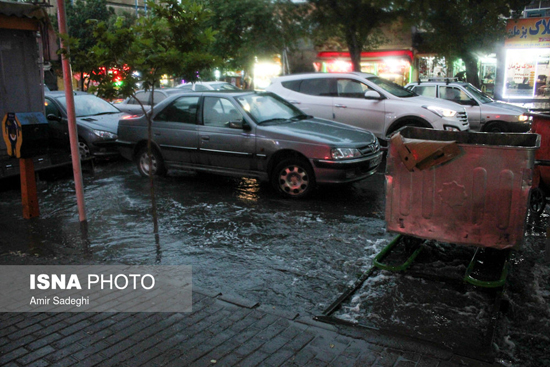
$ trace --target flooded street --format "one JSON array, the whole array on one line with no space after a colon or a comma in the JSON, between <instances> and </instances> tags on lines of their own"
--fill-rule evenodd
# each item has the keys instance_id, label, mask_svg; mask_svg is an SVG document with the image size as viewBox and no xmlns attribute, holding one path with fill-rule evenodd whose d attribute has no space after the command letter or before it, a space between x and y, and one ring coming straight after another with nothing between
<instances>
[{"instance_id":1,"label":"flooded street","mask_svg":"<svg viewBox=\"0 0 550 367\"><path fill-rule=\"evenodd\" d=\"M0 193L0 264L32 263L65 264L136 264L191 265L193 270L193 285L236 295L281 309L312 316L321 314L336 298L362 274L372 267L374 257L396 236L385 231L384 211L385 205L384 176L382 171L368 179L352 185L320 188L309 201L282 200L269 186L252 179L240 179L173 171L156 183L160 238L158 247L153 232L148 179L139 176L134 164L122 160L96 165L95 174L84 174L86 208L88 217L88 238L82 239L71 174L53 179L43 176L38 184L41 217L30 220L22 219L19 183L3 183ZM452 348L462 348L483 343L490 320L493 295L470 287L462 287L411 276L380 271L374 274L335 314L338 319L407 334ZM507 311L500 317L493 346L501 365L518 366L550 366L546 351L550 346L550 292L548 263L544 259L543 246L548 218L546 212L541 219L529 219L525 249L514 257L505 300ZM418 270L459 277L463 274L474 249L449 245L432 244L417 261Z\"/></svg>"},{"instance_id":2,"label":"flooded street","mask_svg":"<svg viewBox=\"0 0 550 367\"><path fill-rule=\"evenodd\" d=\"M364 249L391 236L385 233L384 217L383 174L378 173L369 180L351 186L321 188L310 201L291 201L280 198L269 186L250 179L237 179L182 172L171 172L169 177L158 180L156 185L160 234L160 251L156 247L150 210L149 181L138 174L134 165L129 162L121 161L97 165L95 175L84 174L86 207L89 227L89 244L81 242L75 196L71 177L38 183L41 217L27 221L21 219L20 194L17 187L3 192L0 207L3 234L11 239L3 243L2 252L38 254L57 257L59 261L73 263L90 262L136 264L192 265L194 285L236 294L262 303L310 314L317 313L338 294L350 279L354 279L365 264Z\"/></svg>"}]
</instances>

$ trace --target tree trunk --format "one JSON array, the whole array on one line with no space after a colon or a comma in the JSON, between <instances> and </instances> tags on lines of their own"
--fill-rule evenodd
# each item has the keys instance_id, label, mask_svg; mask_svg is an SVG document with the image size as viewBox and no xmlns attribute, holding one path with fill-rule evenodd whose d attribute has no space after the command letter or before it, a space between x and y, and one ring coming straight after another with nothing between
<instances>
[{"instance_id":1,"label":"tree trunk","mask_svg":"<svg viewBox=\"0 0 550 367\"><path fill-rule=\"evenodd\" d=\"M155 83L152 83L151 96L151 105L150 114L145 113L145 110L140 101L140 104L144 113L147 118L148 132L147 148L149 161L149 172L150 190L152 209L153 224L153 228L157 250L158 252L160 249L160 243L159 234L158 219L156 197L155 193L155 189L154 176L152 170L152 122L151 118L154 111L154 87Z\"/></svg>"},{"instance_id":2,"label":"tree trunk","mask_svg":"<svg viewBox=\"0 0 550 367\"><path fill-rule=\"evenodd\" d=\"M361 54L363 45L362 42L359 42L354 32L350 30L346 37L348 49L349 50L352 66L353 71L360 72L361 68L360 61L361 63Z\"/></svg>"},{"instance_id":3,"label":"tree trunk","mask_svg":"<svg viewBox=\"0 0 550 367\"><path fill-rule=\"evenodd\" d=\"M473 55L469 54L465 55L463 55L462 58L465 64L466 68L466 80L473 85L478 88L480 88L480 82L478 72L478 64L476 59Z\"/></svg>"}]
</instances>

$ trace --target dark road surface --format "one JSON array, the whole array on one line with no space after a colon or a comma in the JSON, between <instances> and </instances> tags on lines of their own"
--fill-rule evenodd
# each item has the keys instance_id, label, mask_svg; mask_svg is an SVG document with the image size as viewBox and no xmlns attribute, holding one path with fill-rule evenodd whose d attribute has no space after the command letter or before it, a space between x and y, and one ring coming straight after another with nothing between
<instances>
[{"instance_id":1,"label":"dark road surface","mask_svg":"<svg viewBox=\"0 0 550 367\"><path fill-rule=\"evenodd\" d=\"M144 264L193 265L193 285L213 289L219 289L266 304L312 316L318 315L359 276L371 267L375 255L387 245L394 235L385 231L384 212L384 176L382 171L368 179L351 185L319 188L308 201L281 200L268 186L251 179L239 179L174 171L156 183L160 233L159 247L155 241L150 211L149 180L139 176L134 164L124 161L96 164L95 175L84 174L88 230L87 240L82 239L71 175L54 179L43 176L38 184L41 216L31 220L22 219L18 183L3 182L0 192L0 264L11 264L46 261L61 264ZM489 322L491 297L477 289L449 287L445 284L392 273L382 272L371 278L335 315L340 319L411 334L452 348L481 340ZM522 252L516 255L506 296L507 312L500 319L493 348L501 365L549 366L548 352L550 345L550 270L542 255L547 216L537 219L530 218L527 227L528 240ZM444 253L442 258L435 257L440 273L463 272L465 264L456 259L469 259L472 249L436 245L433 251Z\"/></svg>"}]
</instances>

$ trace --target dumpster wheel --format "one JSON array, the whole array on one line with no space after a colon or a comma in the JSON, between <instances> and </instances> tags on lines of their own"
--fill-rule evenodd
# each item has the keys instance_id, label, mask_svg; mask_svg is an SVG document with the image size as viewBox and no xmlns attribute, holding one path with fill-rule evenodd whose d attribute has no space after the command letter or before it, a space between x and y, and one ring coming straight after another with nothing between
<instances>
[{"instance_id":1,"label":"dumpster wheel","mask_svg":"<svg viewBox=\"0 0 550 367\"><path fill-rule=\"evenodd\" d=\"M547 202L546 197L544 192L541 188L537 187L531 189L529 195L529 208L534 214L539 215L544 211Z\"/></svg>"}]
</instances>

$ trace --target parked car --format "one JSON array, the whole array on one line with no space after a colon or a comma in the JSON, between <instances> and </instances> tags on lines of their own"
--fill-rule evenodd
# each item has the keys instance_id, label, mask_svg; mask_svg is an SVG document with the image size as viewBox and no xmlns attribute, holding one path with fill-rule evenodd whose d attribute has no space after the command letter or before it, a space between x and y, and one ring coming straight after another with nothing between
<instances>
[{"instance_id":1,"label":"parked car","mask_svg":"<svg viewBox=\"0 0 550 367\"><path fill-rule=\"evenodd\" d=\"M217 81L199 81L191 83L192 82L182 84L176 87L182 91L198 91L196 92L214 90L216 91L229 90L237 91L241 89L232 84L227 82Z\"/></svg>"},{"instance_id":2,"label":"parked car","mask_svg":"<svg viewBox=\"0 0 550 367\"><path fill-rule=\"evenodd\" d=\"M162 101L171 95L184 92L180 89L172 88L166 89L155 89L154 93L150 90L147 91L143 90L135 92L135 97L130 97L126 99L120 103L115 104L115 107L121 111L126 112L130 114L143 115L143 110L141 106L138 101L142 103L146 111L149 111L153 101L155 105Z\"/></svg>"},{"instance_id":3,"label":"parked car","mask_svg":"<svg viewBox=\"0 0 550 367\"><path fill-rule=\"evenodd\" d=\"M154 175L162 175L171 167L227 175L252 177L271 182L274 188L285 197L300 198L308 196L317 184L335 184L353 182L367 178L375 172L383 157L376 137L369 131L306 115L297 108L274 94L248 91L227 92L195 92L171 96L157 106L151 116L153 133L151 167L147 150L147 116L124 119L119 122L118 139L122 156L130 160L134 160L141 175L148 176L150 169Z\"/></svg>"},{"instance_id":4,"label":"parked car","mask_svg":"<svg viewBox=\"0 0 550 367\"><path fill-rule=\"evenodd\" d=\"M277 94L297 106L306 113L319 117L363 128L373 132L379 138L384 139L403 126L413 126L449 130L463 131L469 129L468 118L464 108L453 103L432 98L421 97L410 91L398 85L387 80L371 74L355 72L348 73L312 73L291 75L275 78L267 90Z\"/></svg>"},{"instance_id":5,"label":"parked car","mask_svg":"<svg viewBox=\"0 0 550 367\"><path fill-rule=\"evenodd\" d=\"M116 144L118 120L127 115L99 97L83 92L74 92L75 111L78 134L78 142L81 158L94 157L109 158L120 154ZM69 136L65 92L61 91L45 92L45 111L49 126L49 136L53 146L69 148Z\"/></svg>"},{"instance_id":6,"label":"parked car","mask_svg":"<svg viewBox=\"0 0 550 367\"><path fill-rule=\"evenodd\" d=\"M429 82L413 83L406 85L406 88L422 96L445 99L459 104L465 107L468 115L470 126L473 130L478 130L484 132L525 132L530 130L530 126L531 118L527 115L528 109L502 102L497 102L477 88L467 82L427 81Z\"/></svg>"}]
</instances>

